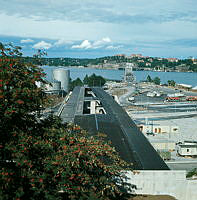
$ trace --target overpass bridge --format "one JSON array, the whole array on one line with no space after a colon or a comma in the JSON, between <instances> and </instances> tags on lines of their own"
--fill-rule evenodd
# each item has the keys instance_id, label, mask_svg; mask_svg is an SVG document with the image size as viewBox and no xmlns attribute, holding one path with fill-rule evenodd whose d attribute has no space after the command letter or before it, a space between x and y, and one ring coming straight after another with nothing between
<instances>
[{"instance_id":1,"label":"overpass bridge","mask_svg":"<svg viewBox=\"0 0 197 200\"><path fill-rule=\"evenodd\" d=\"M97 135L98 132L106 134L106 140L110 140L122 159L129 163L133 163L134 169L139 170L169 170L168 166L164 162L146 138L137 127L133 121L128 115L122 107L108 94L101 88L95 87L91 88L83 87L75 87L69 99L62 109L60 116L64 122L72 122L79 125L82 128L88 131L90 135Z\"/></svg>"}]
</instances>

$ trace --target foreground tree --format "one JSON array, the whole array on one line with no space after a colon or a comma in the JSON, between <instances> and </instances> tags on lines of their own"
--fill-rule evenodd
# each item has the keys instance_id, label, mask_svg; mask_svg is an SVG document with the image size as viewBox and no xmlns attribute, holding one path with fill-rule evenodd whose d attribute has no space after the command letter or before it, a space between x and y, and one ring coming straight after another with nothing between
<instances>
[{"instance_id":1,"label":"foreground tree","mask_svg":"<svg viewBox=\"0 0 197 200\"><path fill-rule=\"evenodd\" d=\"M122 168L128 167L126 163L120 160L114 149L100 139L89 137L86 132L80 129L80 127L70 124L62 124L59 118L51 116L43 121L38 118L46 100L42 89L36 87L36 81L43 81L44 74L41 69L36 66L21 61L21 54L18 47L6 46L0 43L0 51L1 55L0 60L0 197L5 200L10 199L93 199L109 199L117 197L120 198L121 192L119 188L124 182L124 176L121 172ZM116 183L118 178L119 184Z\"/></svg>"}]
</instances>

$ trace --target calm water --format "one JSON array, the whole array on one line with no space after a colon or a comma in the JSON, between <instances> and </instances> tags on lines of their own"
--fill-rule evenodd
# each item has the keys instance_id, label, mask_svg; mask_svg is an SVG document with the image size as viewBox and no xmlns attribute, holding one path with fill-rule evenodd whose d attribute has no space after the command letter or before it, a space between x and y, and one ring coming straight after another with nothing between
<instances>
[{"instance_id":1,"label":"calm water","mask_svg":"<svg viewBox=\"0 0 197 200\"><path fill-rule=\"evenodd\" d=\"M133 71L134 75L136 76L136 80L139 81L146 80L147 76L150 75L152 79L153 78L158 77L160 78L162 83L167 83L168 80L173 80L177 83L192 85L193 87L197 86L197 73L177 72L162 72L142 71ZM79 77L82 81L86 74L91 76L94 72L96 75L100 75L105 78L115 80L122 80L124 74L124 70L113 70L101 69L81 68L66 68L65 66L65 69L69 69L71 78L73 80ZM44 66L42 67L47 75L46 77L48 81L52 80L52 70L58 68L56 67L48 66Z\"/></svg>"}]
</instances>

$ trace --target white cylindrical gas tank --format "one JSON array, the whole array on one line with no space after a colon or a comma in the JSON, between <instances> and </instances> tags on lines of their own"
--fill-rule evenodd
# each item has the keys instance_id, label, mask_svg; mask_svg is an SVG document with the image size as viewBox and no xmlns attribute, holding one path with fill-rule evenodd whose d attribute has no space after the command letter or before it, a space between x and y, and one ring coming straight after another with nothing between
<instances>
[{"instance_id":1,"label":"white cylindrical gas tank","mask_svg":"<svg viewBox=\"0 0 197 200\"><path fill-rule=\"evenodd\" d=\"M70 75L70 71L66 69L60 68L56 69L54 69L53 72L53 76L54 80L60 81L61 83L61 89L65 91L66 92L70 91L69 90L69 85Z\"/></svg>"}]
</instances>

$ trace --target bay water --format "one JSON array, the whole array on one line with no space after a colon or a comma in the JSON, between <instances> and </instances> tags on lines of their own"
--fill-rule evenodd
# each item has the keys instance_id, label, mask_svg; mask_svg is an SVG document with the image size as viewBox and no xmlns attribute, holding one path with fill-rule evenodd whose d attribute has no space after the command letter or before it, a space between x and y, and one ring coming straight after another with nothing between
<instances>
[{"instance_id":1,"label":"bay water","mask_svg":"<svg viewBox=\"0 0 197 200\"><path fill-rule=\"evenodd\" d=\"M74 79L79 78L83 80L87 73L88 77L94 73L103 77L107 79L114 80L122 80L124 75L124 70L103 69L87 68L66 67L46 66L42 66L42 68L46 74L46 79L50 81L52 80L52 71L53 69L62 68L70 70L70 76L72 80L76 80ZM161 81L162 84L167 83L168 80L174 80L176 83L181 84L185 84L192 85L192 87L193 87L197 86L197 73L191 72L168 72L148 71L133 71L134 76L135 75L137 82L145 80L149 74L153 80L155 77L159 77Z\"/></svg>"}]
</instances>

